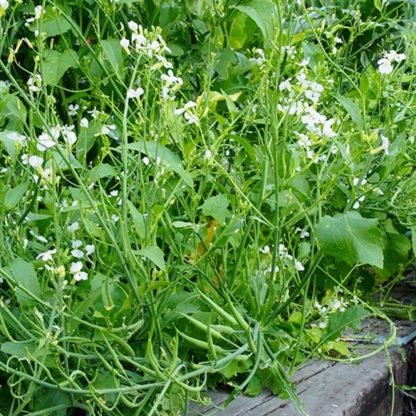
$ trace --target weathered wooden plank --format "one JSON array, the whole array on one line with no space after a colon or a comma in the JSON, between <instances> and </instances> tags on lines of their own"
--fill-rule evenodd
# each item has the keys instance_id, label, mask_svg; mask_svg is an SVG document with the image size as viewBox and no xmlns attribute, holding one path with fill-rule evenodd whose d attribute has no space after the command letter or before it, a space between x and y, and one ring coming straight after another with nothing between
<instances>
[{"instance_id":1,"label":"weathered wooden plank","mask_svg":"<svg viewBox=\"0 0 416 416\"><path fill-rule=\"evenodd\" d=\"M364 360L358 364L345 364L337 362L315 361L308 362L293 375L292 380L296 385L297 392L304 405L305 411L311 416L381 416L390 414L391 398L391 371L386 353L382 351ZM225 416L296 416L301 414L292 402L286 401L274 396L264 391L261 395L253 398L241 396L229 404L225 410L219 410L215 411L215 407L198 408L200 413L192 413L192 416L214 414ZM398 348L390 348L389 353L396 384L405 384L409 382L408 373L409 366L404 353ZM388 335L388 327L386 323L374 320L368 320L363 324L362 335L364 340L368 334L373 334L378 337L378 341ZM401 322L398 326L397 337L404 337L416 330L416 322ZM211 396L215 405L223 405L229 395L224 392L216 392ZM362 354L374 351L375 346L362 343L358 343L357 348ZM401 415L403 411L403 399L398 397L395 401L394 415Z\"/></svg>"}]
</instances>

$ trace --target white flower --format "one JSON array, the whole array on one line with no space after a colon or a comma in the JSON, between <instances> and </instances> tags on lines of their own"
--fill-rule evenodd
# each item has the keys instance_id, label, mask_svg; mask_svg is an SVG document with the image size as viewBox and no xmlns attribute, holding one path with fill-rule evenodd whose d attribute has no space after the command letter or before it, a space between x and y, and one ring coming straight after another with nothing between
<instances>
[{"instance_id":1,"label":"white flower","mask_svg":"<svg viewBox=\"0 0 416 416\"><path fill-rule=\"evenodd\" d=\"M144 92L143 88L139 87L136 89L128 89L127 93L127 97L130 98L134 98L139 99L142 94L143 96Z\"/></svg>"},{"instance_id":2,"label":"white flower","mask_svg":"<svg viewBox=\"0 0 416 416\"><path fill-rule=\"evenodd\" d=\"M261 250L260 248L260 252L263 254L269 254L270 252L270 247L267 245L265 245Z\"/></svg>"},{"instance_id":3,"label":"white flower","mask_svg":"<svg viewBox=\"0 0 416 416\"><path fill-rule=\"evenodd\" d=\"M119 218L120 217L115 214L113 214L112 213L111 218L115 223L118 222Z\"/></svg>"},{"instance_id":4,"label":"white flower","mask_svg":"<svg viewBox=\"0 0 416 416\"><path fill-rule=\"evenodd\" d=\"M83 128L87 128L89 127L89 123L88 119L84 118L83 117L80 121L80 126Z\"/></svg>"},{"instance_id":5,"label":"white flower","mask_svg":"<svg viewBox=\"0 0 416 416\"><path fill-rule=\"evenodd\" d=\"M71 273L73 274L77 273L81 271L83 267L83 265L81 261L77 262L75 262L71 263L70 270Z\"/></svg>"},{"instance_id":6,"label":"white flower","mask_svg":"<svg viewBox=\"0 0 416 416\"><path fill-rule=\"evenodd\" d=\"M95 246L91 244L85 246L86 255L88 256L94 253L95 251Z\"/></svg>"},{"instance_id":7,"label":"white flower","mask_svg":"<svg viewBox=\"0 0 416 416\"><path fill-rule=\"evenodd\" d=\"M40 6L36 6L34 10L35 12L35 20L39 20L42 15L43 11L43 7L39 5Z\"/></svg>"},{"instance_id":8,"label":"white flower","mask_svg":"<svg viewBox=\"0 0 416 416\"><path fill-rule=\"evenodd\" d=\"M312 145L312 143L308 136L304 134L300 133L298 133L298 137L299 137L298 141L298 145L307 149Z\"/></svg>"},{"instance_id":9,"label":"white flower","mask_svg":"<svg viewBox=\"0 0 416 416\"><path fill-rule=\"evenodd\" d=\"M68 107L68 113L70 116L74 116L77 115L77 111L79 110L79 106L78 104L72 105L74 104L70 104Z\"/></svg>"},{"instance_id":10,"label":"white flower","mask_svg":"<svg viewBox=\"0 0 416 416\"><path fill-rule=\"evenodd\" d=\"M88 278L88 274L86 272L82 271L79 272L74 274L74 279L77 281L87 280Z\"/></svg>"},{"instance_id":11,"label":"white flower","mask_svg":"<svg viewBox=\"0 0 416 416\"><path fill-rule=\"evenodd\" d=\"M353 209L359 209L361 205L361 204L365 199L365 195L364 195L360 197L359 197L357 201L353 204Z\"/></svg>"},{"instance_id":12,"label":"white flower","mask_svg":"<svg viewBox=\"0 0 416 416\"><path fill-rule=\"evenodd\" d=\"M7 0L0 0L0 7L4 12L9 6L9 4Z\"/></svg>"},{"instance_id":13,"label":"white flower","mask_svg":"<svg viewBox=\"0 0 416 416\"><path fill-rule=\"evenodd\" d=\"M129 29L134 32L137 33L139 28L138 24L132 21L129 21L128 24Z\"/></svg>"},{"instance_id":14,"label":"white flower","mask_svg":"<svg viewBox=\"0 0 416 416\"><path fill-rule=\"evenodd\" d=\"M291 80L291 78L288 79L284 81L279 84L279 89L280 91L284 91L285 90L290 91L292 90L292 86L290 82Z\"/></svg>"},{"instance_id":15,"label":"white flower","mask_svg":"<svg viewBox=\"0 0 416 416\"><path fill-rule=\"evenodd\" d=\"M74 280L79 281L83 280L87 280L88 276L88 274L87 273L82 271L83 266L82 262L78 261L80 262L73 262L70 267L70 271L74 276Z\"/></svg>"},{"instance_id":16,"label":"white flower","mask_svg":"<svg viewBox=\"0 0 416 416\"><path fill-rule=\"evenodd\" d=\"M295 265L296 270L300 271L304 271L305 269L303 265L300 261L295 259L294 263Z\"/></svg>"},{"instance_id":17,"label":"white flower","mask_svg":"<svg viewBox=\"0 0 416 416\"><path fill-rule=\"evenodd\" d=\"M273 274L274 274L278 273L280 269L279 268L277 265L274 267ZM266 271L270 273L272 273L272 266L270 265Z\"/></svg>"},{"instance_id":18,"label":"white flower","mask_svg":"<svg viewBox=\"0 0 416 416\"><path fill-rule=\"evenodd\" d=\"M324 329L327 327L327 323L326 321L322 321L318 324L319 328Z\"/></svg>"},{"instance_id":19,"label":"white flower","mask_svg":"<svg viewBox=\"0 0 416 416\"><path fill-rule=\"evenodd\" d=\"M390 154L389 147L390 143L388 138L382 135L380 135L380 137L382 142L381 149L386 153L384 154L388 155Z\"/></svg>"},{"instance_id":20,"label":"white flower","mask_svg":"<svg viewBox=\"0 0 416 416\"><path fill-rule=\"evenodd\" d=\"M42 82L42 78L40 74L36 73L28 79L27 84L29 88L30 91L35 92L39 92L41 88Z\"/></svg>"},{"instance_id":21,"label":"white flower","mask_svg":"<svg viewBox=\"0 0 416 416\"><path fill-rule=\"evenodd\" d=\"M188 124L197 124L199 123L199 119L197 115L189 112L185 112L184 115L184 117Z\"/></svg>"},{"instance_id":22,"label":"white flower","mask_svg":"<svg viewBox=\"0 0 416 416\"><path fill-rule=\"evenodd\" d=\"M43 11L43 7L39 5L40 6L36 6L34 10L35 16L31 18L26 19L25 24L25 26L30 26L28 25L36 20L38 20L41 18ZM38 35L38 31L35 32L35 37L39 36Z\"/></svg>"},{"instance_id":23,"label":"white flower","mask_svg":"<svg viewBox=\"0 0 416 416\"><path fill-rule=\"evenodd\" d=\"M204 154L204 158L207 160L211 159L212 157L212 152L208 149L207 149Z\"/></svg>"},{"instance_id":24,"label":"white flower","mask_svg":"<svg viewBox=\"0 0 416 416\"><path fill-rule=\"evenodd\" d=\"M71 251L71 255L76 258L83 258L84 256L84 254L82 250L77 249L74 249Z\"/></svg>"},{"instance_id":25,"label":"white flower","mask_svg":"<svg viewBox=\"0 0 416 416\"><path fill-rule=\"evenodd\" d=\"M116 126L114 125L103 125L101 129L101 133L102 135L106 135L110 134L110 132L115 130L116 128Z\"/></svg>"},{"instance_id":26,"label":"white flower","mask_svg":"<svg viewBox=\"0 0 416 416\"><path fill-rule=\"evenodd\" d=\"M61 131L63 138L67 144L68 145L72 146L77 141L77 137L74 131L75 127L75 126L71 125L73 126L66 126L62 127Z\"/></svg>"},{"instance_id":27,"label":"white flower","mask_svg":"<svg viewBox=\"0 0 416 416\"><path fill-rule=\"evenodd\" d=\"M44 132L37 138L38 142L37 147L38 150L43 152L44 151L56 145L56 143L49 134L48 134Z\"/></svg>"},{"instance_id":28,"label":"white flower","mask_svg":"<svg viewBox=\"0 0 416 416\"><path fill-rule=\"evenodd\" d=\"M79 229L79 223L77 222L75 222L71 224L67 227L68 232L74 233L75 232Z\"/></svg>"},{"instance_id":29,"label":"white flower","mask_svg":"<svg viewBox=\"0 0 416 416\"><path fill-rule=\"evenodd\" d=\"M123 49L128 53L126 54L130 54L129 45L130 45L130 41L128 39L124 38L123 37L120 41L120 44Z\"/></svg>"},{"instance_id":30,"label":"white flower","mask_svg":"<svg viewBox=\"0 0 416 416\"><path fill-rule=\"evenodd\" d=\"M196 102L192 101L187 101L189 102L185 103L183 107L175 110L174 113L175 115L179 115L183 114L184 117L188 123L189 124L196 124L200 121L197 115L189 111L192 108L196 107Z\"/></svg>"},{"instance_id":31,"label":"white flower","mask_svg":"<svg viewBox=\"0 0 416 416\"><path fill-rule=\"evenodd\" d=\"M28 164L32 167L36 169L42 166L44 159L40 157L33 155L28 158Z\"/></svg>"},{"instance_id":32,"label":"white flower","mask_svg":"<svg viewBox=\"0 0 416 416\"><path fill-rule=\"evenodd\" d=\"M160 55L156 55L156 59L160 62L165 69L172 69L173 67L172 63L169 62L165 57Z\"/></svg>"},{"instance_id":33,"label":"white flower","mask_svg":"<svg viewBox=\"0 0 416 416\"><path fill-rule=\"evenodd\" d=\"M82 241L80 240L72 240L71 244L73 249L76 249L82 246Z\"/></svg>"},{"instance_id":34,"label":"white flower","mask_svg":"<svg viewBox=\"0 0 416 416\"><path fill-rule=\"evenodd\" d=\"M117 197L119 193L119 192L118 190L114 190L110 192L110 196Z\"/></svg>"},{"instance_id":35,"label":"white flower","mask_svg":"<svg viewBox=\"0 0 416 416\"><path fill-rule=\"evenodd\" d=\"M57 250L55 249L51 249L53 250L48 250L45 252L39 254L36 258L36 259L40 259L45 262L50 261L53 259L53 255L56 254Z\"/></svg>"},{"instance_id":36,"label":"white flower","mask_svg":"<svg viewBox=\"0 0 416 416\"><path fill-rule=\"evenodd\" d=\"M391 62L389 59L385 58L381 58L377 63L378 63L379 67L378 69L381 74L389 74L393 71L393 67Z\"/></svg>"},{"instance_id":37,"label":"white flower","mask_svg":"<svg viewBox=\"0 0 416 416\"><path fill-rule=\"evenodd\" d=\"M407 55L398 53L394 50L390 50L389 52L385 52L384 55L384 57L388 59L391 63L393 61L399 63L406 59L406 56Z\"/></svg>"},{"instance_id":38,"label":"white flower","mask_svg":"<svg viewBox=\"0 0 416 416\"><path fill-rule=\"evenodd\" d=\"M298 227L297 226L296 231L300 233L299 234L300 238L303 239L309 237L310 235L308 231L304 229L302 229Z\"/></svg>"},{"instance_id":39,"label":"white flower","mask_svg":"<svg viewBox=\"0 0 416 416\"><path fill-rule=\"evenodd\" d=\"M150 164L150 160L149 158L145 156L145 157L142 158L142 163L147 166Z\"/></svg>"},{"instance_id":40,"label":"white flower","mask_svg":"<svg viewBox=\"0 0 416 416\"><path fill-rule=\"evenodd\" d=\"M166 74L162 74L161 76L161 80L166 84L170 86L171 85L175 84L182 85L183 83L183 82L182 78L178 77L175 76L172 70L168 70L168 73Z\"/></svg>"}]
</instances>

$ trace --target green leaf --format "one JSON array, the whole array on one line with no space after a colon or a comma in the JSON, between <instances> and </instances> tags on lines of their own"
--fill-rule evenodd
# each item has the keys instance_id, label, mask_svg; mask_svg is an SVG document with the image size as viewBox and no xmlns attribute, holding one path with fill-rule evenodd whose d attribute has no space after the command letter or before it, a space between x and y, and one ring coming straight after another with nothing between
<instances>
[{"instance_id":1,"label":"green leaf","mask_svg":"<svg viewBox=\"0 0 416 416\"><path fill-rule=\"evenodd\" d=\"M166 270L166 264L164 258L164 254L162 250L158 247L156 246L148 246L138 251L138 254L147 258L152 262L160 269L164 271Z\"/></svg>"},{"instance_id":2,"label":"green leaf","mask_svg":"<svg viewBox=\"0 0 416 416\"><path fill-rule=\"evenodd\" d=\"M223 194L221 194L216 196L208 198L201 207L202 211L205 216L210 216L217 220L219 223L224 224L226 218L230 213L228 209L229 203L228 198Z\"/></svg>"},{"instance_id":3,"label":"green leaf","mask_svg":"<svg viewBox=\"0 0 416 416\"><path fill-rule=\"evenodd\" d=\"M138 235L141 239L145 239L146 237L146 227L143 214L141 214L133 204L130 200L127 202L129 209L130 213L132 217L134 226L136 231Z\"/></svg>"},{"instance_id":4,"label":"green leaf","mask_svg":"<svg viewBox=\"0 0 416 416\"><path fill-rule=\"evenodd\" d=\"M348 113L353 121L359 129L363 129L364 124L360 109L358 105L350 99L342 96L337 96L336 98L342 105Z\"/></svg>"},{"instance_id":5,"label":"green leaf","mask_svg":"<svg viewBox=\"0 0 416 416\"><path fill-rule=\"evenodd\" d=\"M394 231L396 232L386 232L385 237L384 257L385 261L384 262L383 269L377 269L377 274L383 278L387 278L400 270L407 262L409 258L409 252L412 247L411 243L408 237L399 233L400 232Z\"/></svg>"},{"instance_id":6,"label":"green leaf","mask_svg":"<svg viewBox=\"0 0 416 416\"><path fill-rule=\"evenodd\" d=\"M193 186L193 180L191 174L184 169L182 165L181 159L175 154L171 151L162 145L157 142L148 141L138 141L140 142L130 143L128 146L129 149L137 150L144 154L154 161L159 160L162 165L168 170L172 171L178 174L184 182L186 184L191 187Z\"/></svg>"},{"instance_id":7,"label":"green leaf","mask_svg":"<svg viewBox=\"0 0 416 416\"><path fill-rule=\"evenodd\" d=\"M36 349L36 348L35 344L31 343L23 342L3 342L1 345L0 350L5 353L9 355L14 356L19 358L23 358L27 357L27 351L31 352L32 354Z\"/></svg>"},{"instance_id":8,"label":"green leaf","mask_svg":"<svg viewBox=\"0 0 416 416\"><path fill-rule=\"evenodd\" d=\"M10 210L16 207L20 201L21 201L26 192L29 187L29 182L23 182L21 183L15 187L7 190L5 197L4 206L6 210Z\"/></svg>"},{"instance_id":9,"label":"green leaf","mask_svg":"<svg viewBox=\"0 0 416 416\"><path fill-rule=\"evenodd\" d=\"M243 14L238 14L232 21L230 30L229 41L232 48L237 50L243 47L247 39L248 34L246 25L247 15Z\"/></svg>"},{"instance_id":10,"label":"green leaf","mask_svg":"<svg viewBox=\"0 0 416 416\"><path fill-rule=\"evenodd\" d=\"M120 44L120 40L110 38L106 40L101 41L101 46L103 50L104 57L108 60L114 72L122 76L123 68L123 55L122 48Z\"/></svg>"},{"instance_id":11,"label":"green leaf","mask_svg":"<svg viewBox=\"0 0 416 416\"><path fill-rule=\"evenodd\" d=\"M250 17L257 25L261 31L263 35L265 46L271 44L274 38L275 30L275 25L278 20L277 8L275 4L272 0L252 0L247 3L243 5L238 5L236 8Z\"/></svg>"},{"instance_id":12,"label":"green leaf","mask_svg":"<svg viewBox=\"0 0 416 416\"><path fill-rule=\"evenodd\" d=\"M411 228L412 242L412 247L414 256L416 256L416 226L415 226Z\"/></svg>"},{"instance_id":13,"label":"green leaf","mask_svg":"<svg viewBox=\"0 0 416 416\"><path fill-rule=\"evenodd\" d=\"M113 166L106 163L101 163L93 169L89 174L89 177L91 182L95 182L100 179L108 177L113 177L117 175L117 171L116 170Z\"/></svg>"},{"instance_id":14,"label":"green leaf","mask_svg":"<svg viewBox=\"0 0 416 416\"><path fill-rule=\"evenodd\" d=\"M32 294L37 297L41 297L41 292L37 274L32 264L20 258L15 258L10 266L10 270L11 274L14 279L20 286L27 291L16 287L16 296L21 306L28 305L35 301L26 293L26 291Z\"/></svg>"},{"instance_id":15,"label":"green leaf","mask_svg":"<svg viewBox=\"0 0 416 416\"><path fill-rule=\"evenodd\" d=\"M359 325L362 319L369 315L368 313L362 306L359 305L351 307L343 312L338 311L331 315L329 319L327 329L324 338L325 342L330 341L337 339L341 335L342 331L349 327L359 329Z\"/></svg>"},{"instance_id":16,"label":"green leaf","mask_svg":"<svg viewBox=\"0 0 416 416\"><path fill-rule=\"evenodd\" d=\"M23 122L26 120L27 112L25 107L22 102L17 96L10 94L6 94L2 97L0 97L0 114L1 116L9 119L13 119L17 121Z\"/></svg>"},{"instance_id":17,"label":"green leaf","mask_svg":"<svg viewBox=\"0 0 416 416\"><path fill-rule=\"evenodd\" d=\"M59 52L55 50L50 49L45 51L44 50L41 69L42 74L42 78L46 85L56 85L68 69L73 68L78 66L77 56L75 51L69 49L64 52Z\"/></svg>"},{"instance_id":18,"label":"green leaf","mask_svg":"<svg viewBox=\"0 0 416 416\"><path fill-rule=\"evenodd\" d=\"M15 131L6 130L1 132L0 133L0 141L11 158L15 159L16 158L18 149L19 147L19 140L17 140L21 134Z\"/></svg>"},{"instance_id":19,"label":"green leaf","mask_svg":"<svg viewBox=\"0 0 416 416\"><path fill-rule=\"evenodd\" d=\"M364 218L357 212L352 211L342 214L337 214L333 217L328 216L324 216L316 227L316 235L321 249L323 253L334 257L351 265L359 263L372 265L381 268L383 267L383 247L382 236L377 227L377 219L370 219Z\"/></svg>"},{"instance_id":20,"label":"green leaf","mask_svg":"<svg viewBox=\"0 0 416 416\"><path fill-rule=\"evenodd\" d=\"M225 48L218 54L215 66L214 67L215 71L219 74L222 79L228 79L229 75L229 68L236 65L237 59L235 52L229 48Z\"/></svg>"},{"instance_id":21,"label":"green leaf","mask_svg":"<svg viewBox=\"0 0 416 416\"><path fill-rule=\"evenodd\" d=\"M374 5L377 10L381 12L383 7L383 0L374 0Z\"/></svg>"},{"instance_id":22,"label":"green leaf","mask_svg":"<svg viewBox=\"0 0 416 416\"><path fill-rule=\"evenodd\" d=\"M71 24L61 13L56 7L48 6L47 5L41 19L39 20L40 28L39 33L45 33L47 37L61 35L71 29ZM64 10L67 15L71 16L71 10L68 8ZM33 31L37 30L36 24L32 24L31 29Z\"/></svg>"}]
</instances>

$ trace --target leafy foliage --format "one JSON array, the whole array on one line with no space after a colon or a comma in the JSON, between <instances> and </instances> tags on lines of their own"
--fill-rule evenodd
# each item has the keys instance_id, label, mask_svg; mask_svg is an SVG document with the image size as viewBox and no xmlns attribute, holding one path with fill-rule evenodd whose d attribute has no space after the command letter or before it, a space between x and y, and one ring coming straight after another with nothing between
<instances>
[{"instance_id":1,"label":"leafy foliage","mask_svg":"<svg viewBox=\"0 0 416 416\"><path fill-rule=\"evenodd\" d=\"M230 398L242 391L253 396L265 388L294 401L302 414L302 406L287 375L310 357L355 357L339 337L346 328L358 329L360 320L382 313L374 300L373 291L387 294L415 258L415 141L414 65L415 51L414 8L405 2L353 1L196 0L77 0L19 1L0 2L0 344L0 407L2 414L124 414L172 415L185 410L189 401L202 401L207 388L223 382L235 388Z\"/></svg>"}]
</instances>

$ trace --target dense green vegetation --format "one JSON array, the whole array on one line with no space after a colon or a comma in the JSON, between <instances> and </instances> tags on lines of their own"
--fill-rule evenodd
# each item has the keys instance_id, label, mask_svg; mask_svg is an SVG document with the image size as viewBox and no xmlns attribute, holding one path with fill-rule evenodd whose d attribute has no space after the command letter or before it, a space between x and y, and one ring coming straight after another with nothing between
<instances>
[{"instance_id":1,"label":"dense green vegetation","mask_svg":"<svg viewBox=\"0 0 416 416\"><path fill-rule=\"evenodd\" d=\"M295 401L303 413L289 376L310 357L352 361L357 359L340 336L346 327L357 327L365 316L378 316L391 322L391 342L395 333L390 313L413 317L413 310L388 301L389 290L402 279L416 252L415 87L416 26L414 1L374 0L337 1L207 0L53 0L36 1L0 0L0 412L4 415L99 415L182 415L191 401L205 401L207 388L221 383L234 387L230 399L240 392L255 396L263 387ZM385 309L373 300L375 290Z\"/></svg>"}]
</instances>

